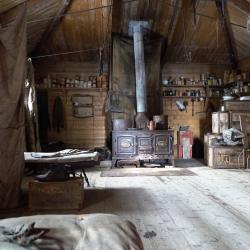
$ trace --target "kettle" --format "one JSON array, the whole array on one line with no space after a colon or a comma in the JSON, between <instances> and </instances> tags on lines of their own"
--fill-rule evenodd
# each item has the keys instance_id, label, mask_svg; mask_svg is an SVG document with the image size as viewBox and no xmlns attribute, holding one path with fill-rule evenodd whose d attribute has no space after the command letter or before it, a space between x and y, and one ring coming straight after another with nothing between
<instances>
[{"instance_id":1,"label":"kettle","mask_svg":"<svg viewBox=\"0 0 250 250\"><path fill-rule=\"evenodd\" d=\"M152 120L148 122L147 125L148 129L151 130L155 130L156 127L156 123Z\"/></svg>"}]
</instances>

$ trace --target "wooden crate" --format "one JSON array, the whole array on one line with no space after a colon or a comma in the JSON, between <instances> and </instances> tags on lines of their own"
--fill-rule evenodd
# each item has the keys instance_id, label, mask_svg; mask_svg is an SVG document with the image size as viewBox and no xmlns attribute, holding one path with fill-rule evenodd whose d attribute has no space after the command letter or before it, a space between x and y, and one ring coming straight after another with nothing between
<instances>
[{"instance_id":1,"label":"wooden crate","mask_svg":"<svg viewBox=\"0 0 250 250\"><path fill-rule=\"evenodd\" d=\"M204 135L204 163L207 165L212 167L213 162L212 162L210 157L209 159L209 154L212 154L208 151L212 151L208 149L212 147L212 140L221 136L218 134L214 134L208 133Z\"/></svg>"},{"instance_id":2,"label":"wooden crate","mask_svg":"<svg viewBox=\"0 0 250 250\"><path fill-rule=\"evenodd\" d=\"M246 123L247 134L248 133L250 133L250 108L249 106L249 111L240 111L242 110L235 111L231 111L230 114L230 126L232 127L240 130L240 116L246 116L247 125Z\"/></svg>"},{"instance_id":3,"label":"wooden crate","mask_svg":"<svg viewBox=\"0 0 250 250\"><path fill-rule=\"evenodd\" d=\"M235 100L233 101L226 101L224 102L224 106L226 111L240 111L238 110L245 111L250 111L250 101L241 101Z\"/></svg>"},{"instance_id":4,"label":"wooden crate","mask_svg":"<svg viewBox=\"0 0 250 250\"><path fill-rule=\"evenodd\" d=\"M229 129L229 113L227 112L213 112L212 115L212 133L215 134L219 134L228 129Z\"/></svg>"},{"instance_id":5,"label":"wooden crate","mask_svg":"<svg viewBox=\"0 0 250 250\"><path fill-rule=\"evenodd\" d=\"M32 210L75 210L83 208L84 192L84 185L83 178L73 178L69 180L64 182L47 182L31 181L29 184L29 208Z\"/></svg>"},{"instance_id":6,"label":"wooden crate","mask_svg":"<svg viewBox=\"0 0 250 250\"><path fill-rule=\"evenodd\" d=\"M225 168L230 169L243 168L243 159L244 158L240 157L240 161L238 164L238 157L243 148L242 146L212 146L208 148L209 153L208 166L214 168Z\"/></svg>"}]
</instances>

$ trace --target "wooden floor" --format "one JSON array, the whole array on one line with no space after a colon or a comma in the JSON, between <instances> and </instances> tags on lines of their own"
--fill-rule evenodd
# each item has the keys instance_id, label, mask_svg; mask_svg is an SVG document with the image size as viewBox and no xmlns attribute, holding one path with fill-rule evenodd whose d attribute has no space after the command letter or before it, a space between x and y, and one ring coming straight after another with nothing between
<instances>
[{"instance_id":1,"label":"wooden floor","mask_svg":"<svg viewBox=\"0 0 250 250\"><path fill-rule=\"evenodd\" d=\"M91 169L88 173L90 181L92 187L85 190L85 208L78 213L113 213L121 216L126 219L131 220L136 226L142 238L146 250L191 249L250 249L250 171L236 170L220 170L210 169L206 167L192 167L192 163L187 165L189 170L197 174L192 176L153 176L121 177L100 177L101 171L109 171L103 168L99 168ZM23 215L28 213L25 209L18 214Z\"/></svg>"},{"instance_id":2,"label":"wooden floor","mask_svg":"<svg viewBox=\"0 0 250 250\"><path fill-rule=\"evenodd\" d=\"M100 172L89 174L91 183L94 187L86 192L86 201L89 201L88 207L82 212L89 213L97 212L114 213L132 221L136 226L143 240L146 250L189 249L250 249L250 172L239 170L215 170L203 167L189 169L198 175L194 176L184 176L162 177L146 176L148 177L99 177ZM144 236L152 236L147 238Z\"/></svg>"}]
</instances>

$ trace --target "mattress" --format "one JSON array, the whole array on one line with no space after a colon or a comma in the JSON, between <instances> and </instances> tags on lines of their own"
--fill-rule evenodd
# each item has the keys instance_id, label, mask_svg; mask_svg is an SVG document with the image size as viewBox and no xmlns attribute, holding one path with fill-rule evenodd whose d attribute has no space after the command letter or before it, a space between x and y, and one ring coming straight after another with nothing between
<instances>
[{"instance_id":1,"label":"mattress","mask_svg":"<svg viewBox=\"0 0 250 250\"><path fill-rule=\"evenodd\" d=\"M26 163L54 163L52 164L59 163L75 163L87 161L98 161L99 159L99 153L94 151L95 152L78 150L66 149L68 150L64 150L56 152L51 153L39 152L25 152L24 154L24 158Z\"/></svg>"}]
</instances>

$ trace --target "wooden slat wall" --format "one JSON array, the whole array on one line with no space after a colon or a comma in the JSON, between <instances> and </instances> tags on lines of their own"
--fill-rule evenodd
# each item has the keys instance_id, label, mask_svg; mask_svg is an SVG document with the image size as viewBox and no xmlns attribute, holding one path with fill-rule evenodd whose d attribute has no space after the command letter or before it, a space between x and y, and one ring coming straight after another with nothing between
<instances>
[{"instance_id":1,"label":"wooden slat wall","mask_svg":"<svg viewBox=\"0 0 250 250\"><path fill-rule=\"evenodd\" d=\"M239 69L243 72L250 72L250 57L249 57L245 59L240 61L239 64Z\"/></svg>"},{"instance_id":2,"label":"wooden slat wall","mask_svg":"<svg viewBox=\"0 0 250 250\"><path fill-rule=\"evenodd\" d=\"M210 128L209 123L211 118L207 117L207 113L200 113L192 115L192 104L190 98L186 98L188 104L187 108L187 112L180 112L177 107L175 103L177 99L182 99L182 97L178 98L169 98L165 97L167 98L163 98L163 111L165 115L168 115L168 125L176 131L178 131L180 125L186 125L190 126L190 130L193 131L194 137L198 137L199 139L203 140L204 132ZM190 64L167 64L165 68L163 69L162 78L166 79L170 76L174 77L178 76L182 76L186 78L200 79L200 74L208 72L216 74L219 77L223 77L224 70L226 70L227 66L210 65ZM202 112L206 110L206 107L204 107L204 103L195 101L194 104L194 113L198 112ZM210 99L215 107L219 107L219 99ZM175 144L176 142L176 133L175 135ZM207 100L206 103L207 106Z\"/></svg>"},{"instance_id":3,"label":"wooden slat wall","mask_svg":"<svg viewBox=\"0 0 250 250\"><path fill-rule=\"evenodd\" d=\"M50 116L52 115L54 102L55 98L58 96L61 98L64 105L64 128L57 132L56 130L50 129L48 135L49 141L63 141L68 147L85 148L101 147L106 145L106 117L103 111L103 106L105 101L106 95L106 91L90 90L59 90L55 90L51 89L48 90L49 112ZM72 94L78 94L89 95L93 96L94 112L94 116L86 118L77 118L72 116L73 112L71 98Z\"/></svg>"},{"instance_id":4,"label":"wooden slat wall","mask_svg":"<svg viewBox=\"0 0 250 250\"><path fill-rule=\"evenodd\" d=\"M106 129L106 115L103 111L105 100L107 94L106 90L99 91L93 88L94 89L74 89L67 90L63 89L48 89L49 107L49 113L52 114L54 101L57 96L60 96L64 104L65 110L65 128L58 132L53 130L49 131L48 138L51 141L56 140L60 140L66 143L69 147L86 148L100 147L106 145L107 130ZM98 63L93 62L91 63L85 63L63 62L55 64L51 63L47 59L44 62L40 61L35 63L35 69L37 81L41 80L44 77L50 75L51 79L56 78L66 77L74 80L76 75L79 75L85 79L88 79L88 77L97 75L98 67ZM93 95L94 113L94 117L84 118L76 118L72 116L72 107L71 98L72 94ZM107 65L104 65L104 73L107 74Z\"/></svg>"}]
</instances>

